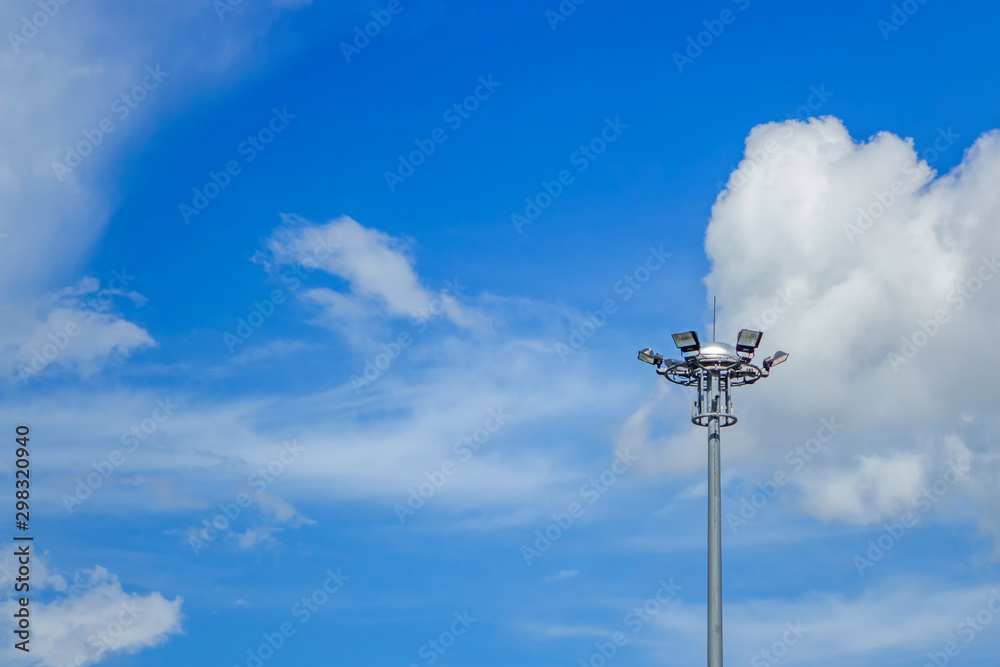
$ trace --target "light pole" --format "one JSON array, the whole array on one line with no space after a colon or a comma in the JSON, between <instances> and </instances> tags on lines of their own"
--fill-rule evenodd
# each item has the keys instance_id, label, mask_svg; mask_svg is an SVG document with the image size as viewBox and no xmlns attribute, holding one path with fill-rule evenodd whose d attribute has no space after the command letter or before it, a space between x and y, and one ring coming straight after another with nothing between
<instances>
[{"instance_id":1,"label":"light pole","mask_svg":"<svg viewBox=\"0 0 1000 667\"><path fill-rule=\"evenodd\" d=\"M696 332L692 331L673 335L673 339L683 356L684 360L666 359L647 348L638 353L639 360L656 366L656 372L672 382L685 386L696 386L698 391L697 399L693 406L692 423L708 427L708 667L722 667L722 613L720 427L731 426L738 421L733 412L730 392L732 387L751 384L769 375L771 367L786 361L788 354L780 351L764 360L759 367L750 363L762 337L762 332L743 329L739 332L736 347L718 342L700 344Z\"/></svg>"}]
</instances>

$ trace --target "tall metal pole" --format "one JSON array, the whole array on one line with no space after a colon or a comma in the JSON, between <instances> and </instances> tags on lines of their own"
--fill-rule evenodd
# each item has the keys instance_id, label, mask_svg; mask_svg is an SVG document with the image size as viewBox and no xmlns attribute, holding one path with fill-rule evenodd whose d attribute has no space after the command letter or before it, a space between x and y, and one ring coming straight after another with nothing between
<instances>
[{"instance_id":1,"label":"tall metal pole","mask_svg":"<svg viewBox=\"0 0 1000 667\"><path fill-rule=\"evenodd\" d=\"M692 423L708 428L708 510L707 645L708 667L723 667L722 640L722 586L721 448L720 429L737 423L737 418L732 410L731 391L733 387L752 384L769 375L772 367L787 360L788 354L779 350L759 366L752 364L751 360L763 334L757 331L743 329L739 332L736 347L715 341L701 345L695 331L673 334L674 342L684 356L684 360L668 359L648 348L639 351L637 359L657 367L656 372L675 384L697 388L697 399L692 407Z\"/></svg>"},{"instance_id":2,"label":"tall metal pole","mask_svg":"<svg viewBox=\"0 0 1000 667\"><path fill-rule=\"evenodd\" d=\"M708 667L723 667L722 649L722 575L721 552L721 454L720 421L718 416L713 416L708 421L708 610ZM709 373L709 388L711 412L717 414L726 408L721 405L720 372L716 370Z\"/></svg>"}]
</instances>

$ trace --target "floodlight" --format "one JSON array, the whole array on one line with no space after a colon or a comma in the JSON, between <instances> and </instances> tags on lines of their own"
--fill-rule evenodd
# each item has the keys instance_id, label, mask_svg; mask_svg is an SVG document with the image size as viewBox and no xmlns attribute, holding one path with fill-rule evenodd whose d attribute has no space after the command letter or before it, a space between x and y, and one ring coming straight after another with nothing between
<instances>
[{"instance_id":1,"label":"floodlight","mask_svg":"<svg viewBox=\"0 0 1000 667\"><path fill-rule=\"evenodd\" d=\"M663 359L662 355L655 353L650 348L646 348L639 351L638 356L639 360L652 365L659 366L663 363Z\"/></svg>"},{"instance_id":2,"label":"floodlight","mask_svg":"<svg viewBox=\"0 0 1000 667\"><path fill-rule=\"evenodd\" d=\"M769 371L771 367L782 363L788 359L788 353L782 351L778 351L771 357L765 359L762 365L765 370Z\"/></svg>"},{"instance_id":3,"label":"floodlight","mask_svg":"<svg viewBox=\"0 0 1000 667\"><path fill-rule=\"evenodd\" d=\"M736 348L738 352L744 353L752 355L759 345L762 338L762 332L746 329L742 329L738 335Z\"/></svg>"},{"instance_id":4,"label":"floodlight","mask_svg":"<svg viewBox=\"0 0 1000 667\"><path fill-rule=\"evenodd\" d=\"M673 334L673 341L683 354L683 361L667 359L647 348L639 352L639 360L657 366L656 373L674 384L698 389L692 409L691 423L708 428L708 566L707 643L709 667L722 667L722 518L721 445L720 429L737 423L731 399L731 390L735 387L749 385L769 376L770 368L787 360L788 353L779 350L758 365L751 362L764 334L759 331L744 329L739 332L736 347L714 340L713 324L713 341L701 345L695 331Z\"/></svg>"},{"instance_id":5,"label":"floodlight","mask_svg":"<svg viewBox=\"0 0 1000 667\"><path fill-rule=\"evenodd\" d=\"M687 353L697 351L700 345L699 342L698 337L695 331L690 331L672 335L673 341L682 353Z\"/></svg>"}]
</instances>

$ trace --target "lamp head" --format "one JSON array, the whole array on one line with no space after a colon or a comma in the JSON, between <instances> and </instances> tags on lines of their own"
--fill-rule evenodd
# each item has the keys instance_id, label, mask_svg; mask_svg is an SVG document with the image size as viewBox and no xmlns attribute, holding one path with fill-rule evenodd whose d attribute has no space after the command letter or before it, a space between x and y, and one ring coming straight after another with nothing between
<instances>
[{"instance_id":1,"label":"lamp head","mask_svg":"<svg viewBox=\"0 0 1000 667\"><path fill-rule=\"evenodd\" d=\"M748 329L743 329L738 333L736 351L752 356L762 340L762 332Z\"/></svg>"},{"instance_id":2,"label":"lamp head","mask_svg":"<svg viewBox=\"0 0 1000 667\"><path fill-rule=\"evenodd\" d=\"M646 363L659 367L663 361L662 355L655 353L650 348L646 348L638 352L638 359Z\"/></svg>"},{"instance_id":3,"label":"lamp head","mask_svg":"<svg viewBox=\"0 0 1000 667\"><path fill-rule=\"evenodd\" d=\"M697 333L693 331L690 331L671 335L675 344L686 357L693 353L697 353L699 349L700 345Z\"/></svg>"},{"instance_id":4,"label":"lamp head","mask_svg":"<svg viewBox=\"0 0 1000 667\"><path fill-rule=\"evenodd\" d=\"M779 350L773 355L764 360L763 364L762 364L765 371L769 371L771 367L778 365L786 361L789 355L785 352Z\"/></svg>"}]
</instances>

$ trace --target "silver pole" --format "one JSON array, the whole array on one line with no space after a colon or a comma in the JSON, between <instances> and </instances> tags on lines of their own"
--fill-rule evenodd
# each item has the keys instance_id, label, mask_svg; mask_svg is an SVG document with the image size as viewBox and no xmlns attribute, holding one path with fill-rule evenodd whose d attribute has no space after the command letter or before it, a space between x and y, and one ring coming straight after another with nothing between
<instances>
[{"instance_id":1,"label":"silver pole","mask_svg":"<svg viewBox=\"0 0 1000 667\"><path fill-rule=\"evenodd\" d=\"M638 351L638 360L658 367L656 372L675 384L698 388L697 400L692 407L692 423L708 427L708 510L707 647L708 667L722 667L722 611L721 448L720 429L735 424L738 420L732 412L730 393L733 387L752 384L770 375L771 367L788 359L788 353L778 351L759 366L752 365L751 360L763 334L759 331L740 330L736 347L715 341L700 345L696 332L692 331L672 335L674 342L684 356L684 360L666 359L649 348Z\"/></svg>"},{"instance_id":2,"label":"silver pole","mask_svg":"<svg viewBox=\"0 0 1000 667\"><path fill-rule=\"evenodd\" d=\"M708 504L708 667L722 667L722 578L721 555L721 472L720 422L718 416L712 416L708 422L708 471L709 475ZM709 375L709 387L711 412L716 414L722 410L719 371L712 371Z\"/></svg>"}]
</instances>

